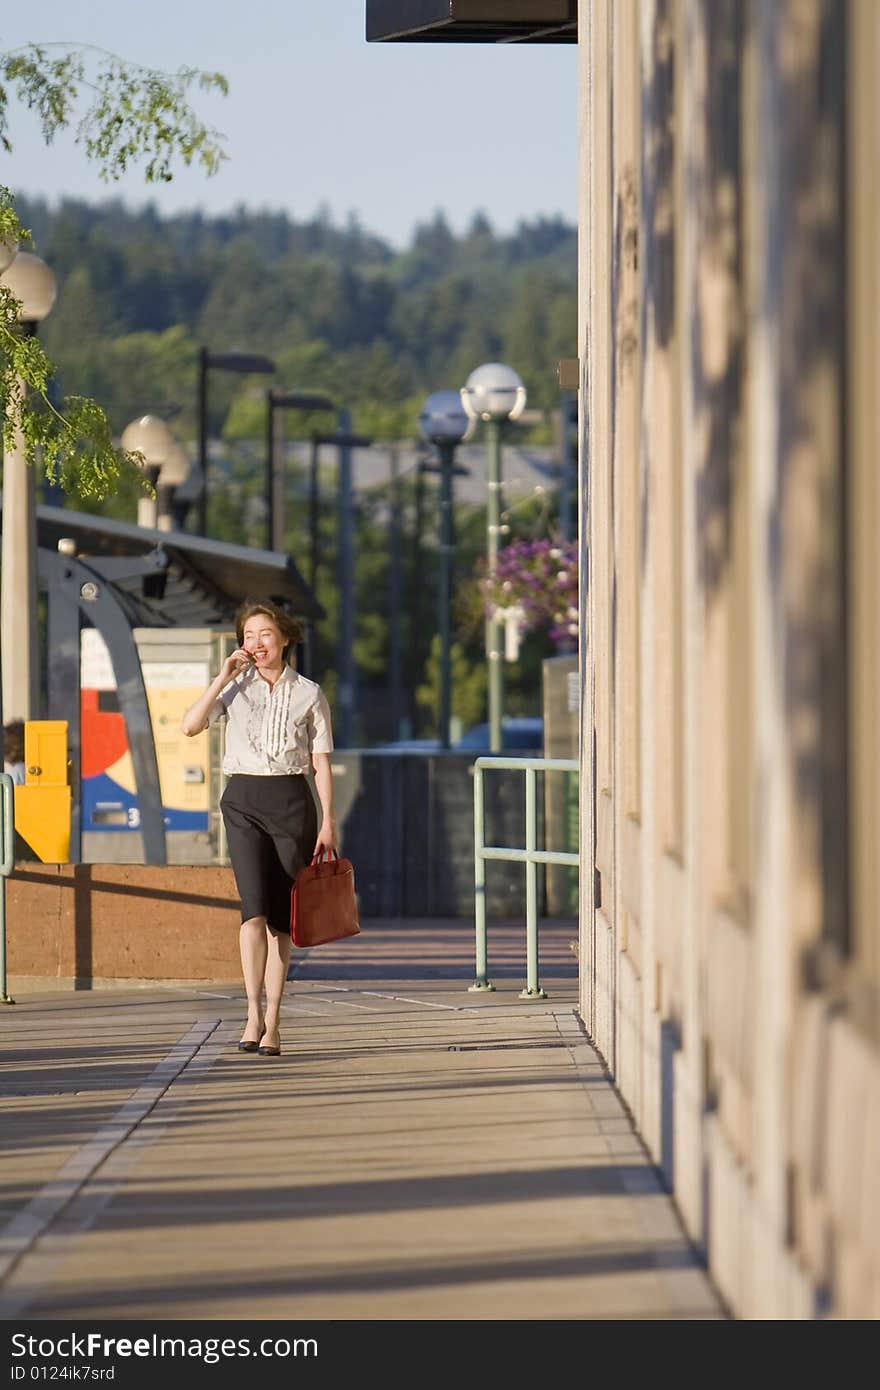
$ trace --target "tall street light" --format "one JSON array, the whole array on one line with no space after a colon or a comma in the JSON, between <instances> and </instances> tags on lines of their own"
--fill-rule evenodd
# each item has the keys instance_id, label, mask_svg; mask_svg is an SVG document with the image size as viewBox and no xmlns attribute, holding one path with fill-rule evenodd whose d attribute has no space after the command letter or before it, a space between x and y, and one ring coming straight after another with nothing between
<instances>
[{"instance_id":1,"label":"tall street light","mask_svg":"<svg viewBox=\"0 0 880 1390\"><path fill-rule=\"evenodd\" d=\"M401 626L401 530L399 444L393 441L389 446L389 563L388 608L389 652L388 664L389 718L390 739L396 741L401 737L402 655Z\"/></svg>"},{"instance_id":2,"label":"tall street light","mask_svg":"<svg viewBox=\"0 0 880 1390\"><path fill-rule=\"evenodd\" d=\"M138 526L155 529L158 521L158 484L164 466L174 458L177 447L170 430L165 422L158 417L147 414L129 423L124 430L121 437L122 448L131 452L139 452L144 459L143 470L151 486L157 493L157 497L142 497L138 498L137 521Z\"/></svg>"},{"instance_id":3,"label":"tall street light","mask_svg":"<svg viewBox=\"0 0 880 1390\"><path fill-rule=\"evenodd\" d=\"M24 440L17 430L11 447L4 450L2 554L0 561L0 628L2 635L2 720L35 718L39 710L39 668L37 615L36 516L34 468L27 466ZM23 333L31 337L51 310L57 294L57 284L52 270L35 254L18 251L2 273L2 282L22 304L20 322ZM22 397L26 387L19 381L17 390Z\"/></svg>"},{"instance_id":4,"label":"tall street light","mask_svg":"<svg viewBox=\"0 0 880 1390\"><path fill-rule=\"evenodd\" d=\"M353 434L351 412L346 408L340 408L337 414L337 430L332 442L336 444L338 452L337 489L337 570L339 589L339 617L337 671L337 700L341 747L350 748L354 743L356 727L357 686L357 670L354 652L355 622L355 584L354 517L352 472L352 449L372 445L372 438Z\"/></svg>"},{"instance_id":5,"label":"tall street light","mask_svg":"<svg viewBox=\"0 0 880 1390\"><path fill-rule=\"evenodd\" d=\"M173 440L172 449L161 466L157 483L156 516L156 528L163 531L171 531L174 527L173 505L176 492L187 479L190 464L184 449L177 440Z\"/></svg>"},{"instance_id":6,"label":"tall street light","mask_svg":"<svg viewBox=\"0 0 880 1390\"><path fill-rule=\"evenodd\" d=\"M213 353L201 346L199 353L197 393L198 435L198 465L202 488L199 498L198 525L200 535L207 536L207 500L208 494L207 459L208 415L207 396L207 385L208 371L212 369L249 375L258 373L271 374L275 371L274 361L262 355L233 351L225 353Z\"/></svg>"},{"instance_id":7,"label":"tall street light","mask_svg":"<svg viewBox=\"0 0 880 1390\"><path fill-rule=\"evenodd\" d=\"M454 455L456 446L472 432L474 422L463 407L460 392L442 389L428 397L419 416L419 428L424 438L436 448L440 462L440 515L441 525L440 548L440 577L438 599L438 627L440 638L439 728L441 748L450 748L451 697L451 659L450 614L454 544L453 504Z\"/></svg>"},{"instance_id":8,"label":"tall street light","mask_svg":"<svg viewBox=\"0 0 880 1390\"><path fill-rule=\"evenodd\" d=\"M500 532L501 496L501 439L503 424L520 416L525 408L526 390L518 374L509 366L499 363L489 363L480 366L471 373L461 391L461 400L469 417L485 422L488 448L487 569L490 578L496 574ZM499 753L502 748L503 662L501 646L501 626L494 612L486 619L486 650L488 669L490 751Z\"/></svg>"},{"instance_id":9,"label":"tall street light","mask_svg":"<svg viewBox=\"0 0 880 1390\"><path fill-rule=\"evenodd\" d=\"M573 534L573 496L576 478L577 434L578 412L577 399L570 391L562 391L559 409L557 413L560 461L559 504L559 534L562 541L569 541Z\"/></svg>"},{"instance_id":10,"label":"tall street light","mask_svg":"<svg viewBox=\"0 0 880 1390\"><path fill-rule=\"evenodd\" d=\"M308 412L334 410L334 404L330 398L318 393L300 391L286 392L273 387L266 391L267 417L267 459L265 493L267 520L267 545L270 550L280 552L284 550L284 509L283 412L292 409Z\"/></svg>"}]
</instances>

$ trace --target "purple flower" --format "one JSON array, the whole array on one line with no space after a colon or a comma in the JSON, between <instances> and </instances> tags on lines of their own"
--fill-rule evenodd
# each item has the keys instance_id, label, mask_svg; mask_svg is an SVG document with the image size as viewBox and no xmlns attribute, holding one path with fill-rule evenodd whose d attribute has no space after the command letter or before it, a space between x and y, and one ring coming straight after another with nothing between
<instances>
[{"instance_id":1,"label":"purple flower","mask_svg":"<svg viewBox=\"0 0 880 1390\"><path fill-rule=\"evenodd\" d=\"M578 579L578 548L575 542L558 542L548 538L530 540L514 540L499 551L494 575L486 574L482 582L487 612L501 612L515 606L523 610L523 625L527 628L547 628L552 641L570 646L576 631ZM480 568L485 575L485 561Z\"/></svg>"}]
</instances>

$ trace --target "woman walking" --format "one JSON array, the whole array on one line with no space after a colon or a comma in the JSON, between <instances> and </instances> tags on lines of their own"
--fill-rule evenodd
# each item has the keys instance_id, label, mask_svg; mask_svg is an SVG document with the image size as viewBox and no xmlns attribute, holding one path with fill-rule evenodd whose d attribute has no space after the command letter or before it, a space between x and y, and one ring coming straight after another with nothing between
<instances>
[{"instance_id":1,"label":"woman walking","mask_svg":"<svg viewBox=\"0 0 880 1390\"><path fill-rule=\"evenodd\" d=\"M297 673L290 663L303 633L298 623L270 600L246 600L236 614L236 648L205 692L184 714L180 727L187 736L196 736L218 718L226 721L225 754L222 769L229 779L220 802L241 908L240 950L249 1016L238 1049L263 1055L280 1055L279 1013L290 953L290 900L294 878L322 847L337 850L330 754L333 747L329 706L320 686ZM312 769L322 812L321 828L306 774Z\"/></svg>"}]
</instances>

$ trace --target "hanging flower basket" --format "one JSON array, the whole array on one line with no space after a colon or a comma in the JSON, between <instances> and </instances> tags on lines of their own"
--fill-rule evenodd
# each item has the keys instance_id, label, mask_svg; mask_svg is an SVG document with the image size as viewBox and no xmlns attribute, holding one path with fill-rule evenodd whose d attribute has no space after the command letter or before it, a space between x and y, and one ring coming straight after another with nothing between
<instances>
[{"instance_id":1,"label":"hanging flower basket","mask_svg":"<svg viewBox=\"0 0 880 1390\"><path fill-rule=\"evenodd\" d=\"M559 542L547 540L515 540L498 552L496 573L481 580L486 614L506 622L506 613L515 612L515 622L521 631L546 629L550 638L558 647L570 650L578 639L578 555L576 542Z\"/></svg>"}]
</instances>

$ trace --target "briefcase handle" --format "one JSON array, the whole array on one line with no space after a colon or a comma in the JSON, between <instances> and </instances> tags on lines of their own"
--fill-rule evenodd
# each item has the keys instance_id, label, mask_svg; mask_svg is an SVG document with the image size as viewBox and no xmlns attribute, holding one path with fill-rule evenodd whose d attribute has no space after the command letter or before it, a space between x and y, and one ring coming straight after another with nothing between
<instances>
[{"instance_id":1,"label":"briefcase handle","mask_svg":"<svg viewBox=\"0 0 880 1390\"><path fill-rule=\"evenodd\" d=\"M334 860L338 862L339 857L337 850L322 845L321 849L314 855L311 862L313 866L323 863L326 855L328 860Z\"/></svg>"},{"instance_id":2,"label":"briefcase handle","mask_svg":"<svg viewBox=\"0 0 880 1390\"><path fill-rule=\"evenodd\" d=\"M349 861L341 860L336 850L323 846L310 863L315 872L317 877L327 877L350 871Z\"/></svg>"}]
</instances>

